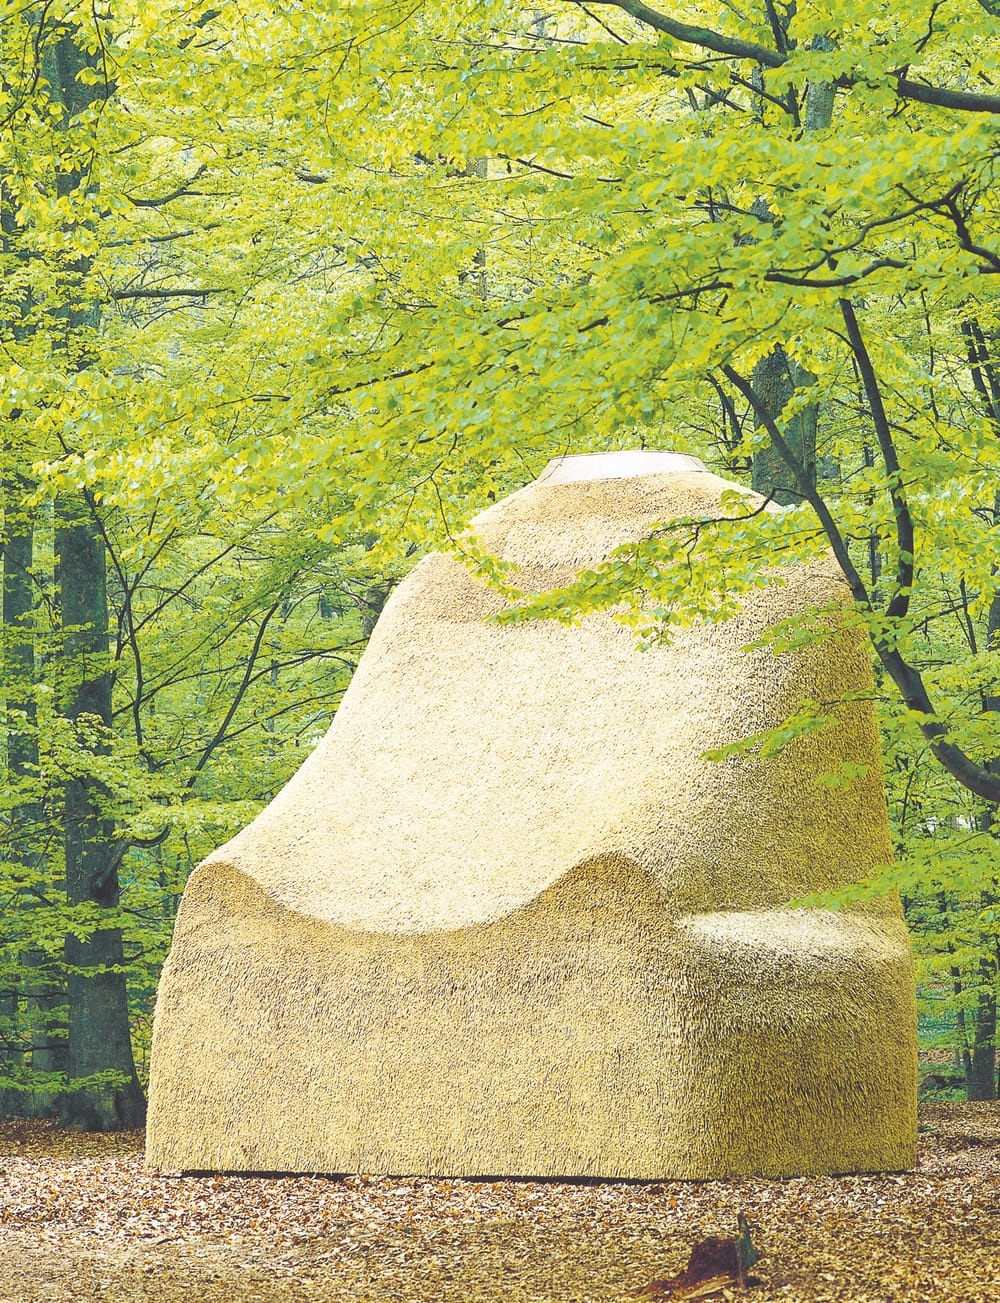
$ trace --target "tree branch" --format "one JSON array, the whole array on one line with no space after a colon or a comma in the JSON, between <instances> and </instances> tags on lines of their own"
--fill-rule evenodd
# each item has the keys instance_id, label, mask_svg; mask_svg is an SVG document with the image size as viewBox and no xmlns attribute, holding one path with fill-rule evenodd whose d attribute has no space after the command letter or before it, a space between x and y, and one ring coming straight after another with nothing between
<instances>
[{"instance_id":1,"label":"tree branch","mask_svg":"<svg viewBox=\"0 0 1000 1303\"><path fill-rule=\"evenodd\" d=\"M848 299L840 299L839 304L846 327L849 343L857 361L886 470L890 499L894 515L897 547L896 589L886 609L886 616L893 619L905 616L909 609L911 588L914 574L914 529L912 516L904 493L901 469L881 395L879 383L852 305Z\"/></svg>"},{"instance_id":2,"label":"tree branch","mask_svg":"<svg viewBox=\"0 0 1000 1303\"><path fill-rule=\"evenodd\" d=\"M812 507L818 516L856 603L864 609L872 610L870 596L862 578L851 560L847 544L825 502L814 486L805 468L793 452L764 403L750 382L726 364L720 369L750 403L760 424L765 428L773 445L792 473L798 492Z\"/></svg>"},{"instance_id":3,"label":"tree branch","mask_svg":"<svg viewBox=\"0 0 1000 1303\"><path fill-rule=\"evenodd\" d=\"M161 235L142 235L126 239L106 242L104 247L109 248L129 247L142 244L168 243L180 239L188 238L194 235L219 228L224 224L220 221L206 223L198 228L192 228Z\"/></svg>"},{"instance_id":4,"label":"tree branch","mask_svg":"<svg viewBox=\"0 0 1000 1303\"><path fill-rule=\"evenodd\" d=\"M770 48L751 42L725 36L718 32L678 21L650 8L639 0L588 0L588 3L609 5L620 9L639 21L684 43L691 44L722 54L750 60L768 67L777 68L785 62L785 56ZM578 7L582 7L582 0L572 0Z\"/></svg>"},{"instance_id":5,"label":"tree branch","mask_svg":"<svg viewBox=\"0 0 1000 1303\"><path fill-rule=\"evenodd\" d=\"M225 740L229 726L253 680L255 665L270 621L281 608L284 598L283 593L263 616L248 657L246 670L222 721L212 738L202 750L199 758L193 769L186 785L189 789L193 787L199 774L208 762L211 756L220 744Z\"/></svg>"},{"instance_id":6,"label":"tree branch","mask_svg":"<svg viewBox=\"0 0 1000 1303\"><path fill-rule=\"evenodd\" d=\"M983 411L995 421L1000 421L1000 379L993 364L983 331L977 319L971 316L961 322L961 330L967 344L970 373L977 392L983 401Z\"/></svg>"},{"instance_id":7,"label":"tree branch","mask_svg":"<svg viewBox=\"0 0 1000 1303\"><path fill-rule=\"evenodd\" d=\"M782 67L790 56L771 48L752 42L726 36L711 29L699 27L670 18L637 0L587 0L592 4L604 4L616 7L655 30L662 32L681 42L720 54L751 61L768 68ZM896 92L900 98L961 111L1000 114L1000 96L950 89L908 79L905 68L890 74L894 79ZM851 79L847 78L837 84L851 85ZM572 0L580 8L582 0Z\"/></svg>"},{"instance_id":8,"label":"tree branch","mask_svg":"<svg viewBox=\"0 0 1000 1303\"><path fill-rule=\"evenodd\" d=\"M875 260L867 266L856 272L837 277L820 278L804 274L774 270L765 273L764 279L769 282L805 287L826 288L846 287L852 285L883 268L907 269L911 264L896 258L884 257Z\"/></svg>"},{"instance_id":9,"label":"tree branch","mask_svg":"<svg viewBox=\"0 0 1000 1303\"><path fill-rule=\"evenodd\" d=\"M947 739L948 727L936 715L920 672L906 661L891 642L877 632L874 624L869 624L869 638L884 668L897 687L905 705L921 717L919 728L938 762L968 790L992 803L1000 803L1000 777L972 760L956 745ZM760 423L766 430L774 446L792 473L799 491L817 514L857 605L868 615L874 614L868 591L850 557L846 542L823 499L811 484L804 468L795 456L765 406L750 383L727 364L721 370L751 404Z\"/></svg>"},{"instance_id":10,"label":"tree branch","mask_svg":"<svg viewBox=\"0 0 1000 1303\"><path fill-rule=\"evenodd\" d=\"M201 163L191 178L181 183L175 190L157 198L142 199L126 196L135 207L158 207L190 194L194 193L189 189L207 170L207 164Z\"/></svg>"},{"instance_id":11,"label":"tree branch","mask_svg":"<svg viewBox=\"0 0 1000 1303\"><path fill-rule=\"evenodd\" d=\"M897 80L897 92L901 98L962 111L981 112L1000 115L1000 96L979 94L971 92L960 91L912 81L900 76Z\"/></svg>"},{"instance_id":12,"label":"tree branch","mask_svg":"<svg viewBox=\"0 0 1000 1303\"><path fill-rule=\"evenodd\" d=\"M162 300L181 297L192 298L204 297L210 295L221 294L229 292L225 287L210 287L206 288L163 289L151 288L128 290L124 289L111 291L111 298L117 301L143 299Z\"/></svg>"}]
</instances>

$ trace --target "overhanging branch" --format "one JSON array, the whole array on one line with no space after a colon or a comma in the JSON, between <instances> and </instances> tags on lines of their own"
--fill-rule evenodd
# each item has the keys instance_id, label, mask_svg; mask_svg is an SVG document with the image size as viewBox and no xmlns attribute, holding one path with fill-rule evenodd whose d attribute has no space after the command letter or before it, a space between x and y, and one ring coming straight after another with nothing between
<instances>
[{"instance_id":1,"label":"overhanging branch","mask_svg":"<svg viewBox=\"0 0 1000 1303\"><path fill-rule=\"evenodd\" d=\"M133 206L143 208L155 208L174 201L180 198L197 193L191 190L191 186L207 171L207 163L199 165L192 177L182 183L174 190L162 196L155 198L136 198L132 196L127 197Z\"/></svg>"},{"instance_id":2,"label":"overhanging branch","mask_svg":"<svg viewBox=\"0 0 1000 1303\"><path fill-rule=\"evenodd\" d=\"M148 299L161 300L175 298L197 298L229 292L225 287L210 287L208 288L140 288L131 290L125 289L112 291L111 296L113 300Z\"/></svg>"},{"instance_id":3,"label":"overhanging branch","mask_svg":"<svg viewBox=\"0 0 1000 1303\"><path fill-rule=\"evenodd\" d=\"M712 29L700 27L671 18L636 0L586 0L591 5L601 4L616 7L648 26L681 42L720 54L750 61L766 68L778 68L784 65L792 55L753 42L730 37ZM905 75L907 68L888 74L894 79L896 92L899 98L960 111L1000 114L1000 96L951 89L909 79ZM838 85L851 86L851 78L838 80ZM581 0L574 0L578 7L582 7Z\"/></svg>"},{"instance_id":4,"label":"overhanging branch","mask_svg":"<svg viewBox=\"0 0 1000 1303\"><path fill-rule=\"evenodd\" d=\"M1000 96L955 90L914 81L901 77L897 81L897 92L901 98L962 111L981 112L1000 115Z\"/></svg>"},{"instance_id":5,"label":"overhanging branch","mask_svg":"<svg viewBox=\"0 0 1000 1303\"><path fill-rule=\"evenodd\" d=\"M900 618L908 612L914 572L914 526L903 483L902 473L888 418L883 403L879 383L850 299L841 299L839 303L847 331L848 339L859 369L886 471L889 494L894 516L897 547L896 589L886 609L888 618Z\"/></svg>"},{"instance_id":6,"label":"overhanging branch","mask_svg":"<svg viewBox=\"0 0 1000 1303\"><path fill-rule=\"evenodd\" d=\"M874 625L869 625L869 639L885 670L896 686L905 705L921 717L919 728L938 762L968 790L992 803L1000 803L1000 777L970 758L961 748L948 739L949 727L937 717L919 669L907 662L889 639L879 634ZM850 557L846 541L824 500L813 485L751 383L728 364L722 367L723 373L749 402L778 452L792 473L799 492L817 514L857 605L868 614L874 614L867 588Z\"/></svg>"},{"instance_id":7,"label":"overhanging branch","mask_svg":"<svg viewBox=\"0 0 1000 1303\"><path fill-rule=\"evenodd\" d=\"M765 66L775 68L782 66L786 57L773 49L752 42L729 37L710 29L691 25L669 17L636 0L587 0L588 3L610 5L619 9L656 30L664 33L686 44L692 44L717 53L747 59ZM577 5L581 7L581 0L573 0Z\"/></svg>"}]
</instances>

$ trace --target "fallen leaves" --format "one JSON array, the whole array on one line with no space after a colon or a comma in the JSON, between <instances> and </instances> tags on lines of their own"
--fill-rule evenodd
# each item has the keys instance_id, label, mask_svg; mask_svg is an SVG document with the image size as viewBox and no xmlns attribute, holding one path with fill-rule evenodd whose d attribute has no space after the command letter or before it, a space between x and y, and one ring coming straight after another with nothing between
<instances>
[{"instance_id":1,"label":"fallen leaves","mask_svg":"<svg viewBox=\"0 0 1000 1303\"><path fill-rule=\"evenodd\" d=\"M745 1208L764 1256L753 1271L762 1283L743 1297L751 1303L990 1303L1000 1297L1000 1105L924 1104L920 1164L915 1173L769 1181L682 1183L476 1181L370 1177L160 1177L143 1168L140 1135L98 1136L59 1132L42 1123L0 1123L0 1303L191 1303L208 1303L388 1300L451 1303L502 1299L505 1303L625 1301L648 1281L679 1271L699 1238L731 1234L736 1212Z\"/></svg>"}]
</instances>

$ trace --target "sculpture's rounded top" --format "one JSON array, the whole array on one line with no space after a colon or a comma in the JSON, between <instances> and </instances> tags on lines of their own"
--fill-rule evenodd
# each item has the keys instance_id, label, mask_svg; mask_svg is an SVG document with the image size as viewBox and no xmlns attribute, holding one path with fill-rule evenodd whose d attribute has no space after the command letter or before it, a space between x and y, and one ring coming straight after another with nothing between
<instances>
[{"instance_id":1,"label":"sculpture's rounded top","mask_svg":"<svg viewBox=\"0 0 1000 1303\"><path fill-rule=\"evenodd\" d=\"M706 468L700 459L687 454L656 450L629 450L623 451L565 456L550 460L537 483L555 484L595 480L619 479L680 472L705 472Z\"/></svg>"}]
</instances>

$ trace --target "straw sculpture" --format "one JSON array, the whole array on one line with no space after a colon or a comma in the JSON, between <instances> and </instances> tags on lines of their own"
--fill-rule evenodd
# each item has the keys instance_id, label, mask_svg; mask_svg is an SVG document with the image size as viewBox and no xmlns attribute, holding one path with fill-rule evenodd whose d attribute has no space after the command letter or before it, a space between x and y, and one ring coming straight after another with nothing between
<instances>
[{"instance_id":1,"label":"straw sculpture","mask_svg":"<svg viewBox=\"0 0 1000 1303\"><path fill-rule=\"evenodd\" d=\"M891 855L875 728L869 703L844 697L871 684L865 648L845 633L793 654L743 650L767 625L842 592L832 562L797 567L746 600L735 619L680 632L671 643L645 652L611 615L592 615L574 627L539 621L504 626L488 619L504 601L452 557L431 554L401 583L386 607L329 732L295 777L254 822L197 868L184 895L156 1006L147 1159L155 1169L686 1178L906 1169L915 1159L915 1012L910 950L897 902L834 911L789 907L787 902L858 878ZM479 536L498 555L519 565L522 586L541 592L674 516L716 512L727 484L690 457L639 453L566 458L476 519ZM803 696L832 704L839 724L790 745L779 757L707 761L705 751L783 721ZM869 762L870 774L849 788L829 790L817 778L847 758Z\"/></svg>"}]
</instances>

